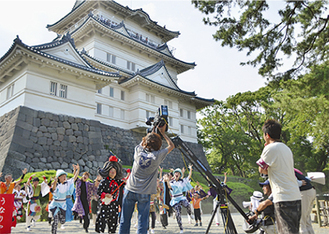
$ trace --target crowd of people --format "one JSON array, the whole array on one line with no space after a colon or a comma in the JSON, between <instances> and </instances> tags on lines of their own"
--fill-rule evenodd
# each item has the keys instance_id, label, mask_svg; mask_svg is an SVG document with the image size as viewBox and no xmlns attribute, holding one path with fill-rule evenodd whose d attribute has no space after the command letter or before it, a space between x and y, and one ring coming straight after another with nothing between
<instances>
[{"instance_id":1,"label":"crowd of people","mask_svg":"<svg viewBox=\"0 0 329 234\"><path fill-rule=\"evenodd\" d=\"M45 176L42 181L34 174L30 176L22 189L21 183L28 170L24 169L19 180L13 182L12 176L8 174L5 178L5 182L0 182L0 194L14 194L15 198L14 203L13 222L12 227L23 215L23 203L27 203L26 208L26 227L29 232L40 217L41 211L40 197L49 196L49 203L46 208L48 212L48 219L52 234L57 233L58 228L65 228L64 224L76 218L80 219L83 229L88 233L91 216L96 233L104 233L107 227L108 233L113 233L130 234L131 222L135 220L135 226L138 234L155 233L155 222L160 219L161 226L166 229L168 225L168 218L173 215L182 234L184 229L181 217L182 206L186 209L190 223L195 220L194 226L202 226L202 212L201 201L211 196L213 198L214 212L219 201L216 188L210 187L207 194L198 182L194 188L191 184L192 165L188 166L188 176L184 177L185 169L176 168L165 174L160 165L166 157L175 147L172 141L165 133L166 126L158 128L160 134L153 132L147 134L135 148L132 170L124 170L118 158L112 152L108 161L104 163L103 167L98 169L99 174L95 180L91 182L89 173L84 171L79 179L80 169L79 164L73 165L73 177L69 179L66 172L60 169L56 171L56 177L48 181ZM264 182L258 182L267 198L262 200L262 193L256 191L251 198L250 208L252 212L247 222L251 223L260 218L261 222L261 233L314 233L310 219L310 215L315 195L315 190L310 182L310 178L305 177L300 171L294 168L292 152L285 144L280 141L281 126L276 120L267 120L263 127L265 146L260 158L256 163L260 166L258 171L268 179ZM219 213L214 213L216 225L220 226ZM226 186L226 173L223 185L228 195L232 190ZM162 147L162 136L167 143L167 147Z\"/></svg>"}]
</instances>

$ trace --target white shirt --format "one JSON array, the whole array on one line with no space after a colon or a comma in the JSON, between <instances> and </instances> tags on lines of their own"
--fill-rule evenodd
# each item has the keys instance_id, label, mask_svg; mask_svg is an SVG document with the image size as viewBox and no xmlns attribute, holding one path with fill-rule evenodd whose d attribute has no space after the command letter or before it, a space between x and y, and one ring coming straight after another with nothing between
<instances>
[{"instance_id":1,"label":"white shirt","mask_svg":"<svg viewBox=\"0 0 329 234\"><path fill-rule=\"evenodd\" d=\"M274 197L273 202L274 203L286 201L290 201L301 200L301 197L297 181L294 172L294 167L293 154L288 146L281 142L275 142L271 143L264 147L261 158L268 166L268 174L273 196Z\"/></svg>"}]
</instances>

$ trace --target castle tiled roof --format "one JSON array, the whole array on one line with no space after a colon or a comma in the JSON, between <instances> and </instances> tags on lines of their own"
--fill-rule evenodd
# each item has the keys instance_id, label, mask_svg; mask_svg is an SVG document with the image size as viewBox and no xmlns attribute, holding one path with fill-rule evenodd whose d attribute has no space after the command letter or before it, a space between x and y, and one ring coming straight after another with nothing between
<instances>
[{"instance_id":1,"label":"castle tiled roof","mask_svg":"<svg viewBox=\"0 0 329 234\"><path fill-rule=\"evenodd\" d=\"M13 45L11 47L4 56L0 58L0 63L7 58L12 51L14 49L16 45L19 45L34 53L49 59L51 59L77 68L100 75L108 77L120 77L122 76L118 73L113 73L94 68L93 66L89 64L87 60L76 50L74 43L73 38L70 37L70 33L60 38L58 38L51 42L33 46L31 46L24 44L18 36L17 37L14 41ZM83 60L85 64L84 65L73 62L50 54L42 51L42 50L57 47L66 43L70 43L79 57Z\"/></svg>"}]
</instances>

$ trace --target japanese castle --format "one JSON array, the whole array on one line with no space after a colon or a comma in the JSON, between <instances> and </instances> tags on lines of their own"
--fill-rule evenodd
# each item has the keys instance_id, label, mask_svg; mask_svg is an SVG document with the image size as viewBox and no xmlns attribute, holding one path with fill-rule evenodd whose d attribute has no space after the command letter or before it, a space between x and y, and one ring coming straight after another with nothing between
<instances>
[{"instance_id":1,"label":"japanese castle","mask_svg":"<svg viewBox=\"0 0 329 234\"><path fill-rule=\"evenodd\" d=\"M0 59L0 117L20 106L25 106L32 109L95 120L105 124L128 130L143 132L149 127L145 123L146 118L154 116L160 105L167 105L169 110L169 127L173 134L180 135L183 140L193 143L197 143L196 120L196 110L212 104L215 100L198 97L195 92L185 91L178 87L177 82L179 74L194 68L196 63L182 61L175 57L167 43L181 34L177 31L172 31L152 20L147 13L140 9L131 9L111 0L105 1L96 1L77 1L70 12L56 22L47 25L47 29L57 34L53 41L38 45L28 45L24 43L24 39L17 36L8 50Z\"/></svg>"}]
</instances>

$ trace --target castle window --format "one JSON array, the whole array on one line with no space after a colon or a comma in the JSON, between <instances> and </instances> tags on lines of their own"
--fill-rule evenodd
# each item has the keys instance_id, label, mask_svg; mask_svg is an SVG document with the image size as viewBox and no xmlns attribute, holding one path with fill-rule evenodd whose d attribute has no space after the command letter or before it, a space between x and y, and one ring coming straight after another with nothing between
<instances>
[{"instance_id":1,"label":"castle window","mask_svg":"<svg viewBox=\"0 0 329 234\"><path fill-rule=\"evenodd\" d=\"M181 134L184 134L184 125L180 125L180 128Z\"/></svg>"},{"instance_id":2,"label":"castle window","mask_svg":"<svg viewBox=\"0 0 329 234\"><path fill-rule=\"evenodd\" d=\"M183 109L180 109L180 117L184 117L184 113Z\"/></svg>"},{"instance_id":3,"label":"castle window","mask_svg":"<svg viewBox=\"0 0 329 234\"><path fill-rule=\"evenodd\" d=\"M57 83L53 82L51 82L50 91L50 95L58 96L57 95Z\"/></svg>"},{"instance_id":4,"label":"castle window","mask_svg":"<svg viewBox=\"0 0 329 234\"><path fill-rule=\"evenodd\" d=\"M120 117L123 121L125 118L125 110L121 110L120 113Z\"/></svg>"},{"instance_id":5,"label":"castle window","mask_svg":"<svg viewBox=\"0 0 329 234\"><path fill-rule=\"evenodd\" d=\"M191 115L190 111L187 111L187 118L190 119L191 119Z\"/></svg>"},{"instance_id":6,"label":"castle window","mask_svg":"<svg viewBox=\"0 0 329 234\"><path fill-rule=\"evenodd\" d=\"M64 85L60 84L59 96L63 98L67 98L67 85Z\"/></svg>"},{"instance_id":7,"label":"castle window","mask_svg":"<svg viewBox=\"0 0 329 234\"><path fill-rule=\"evenodd\" d=\"M116 56L109 53L107 53L107 61L112 63L115 64L116 64Z\"/></svg>"},{"instance_id":8,"label":"castle window","mask_svg":"<svg viewBox=\"0 0 329 234\"><path fill-rule=\"evenodd\" d=\"M102 88L97 91L99 94L102 94Z\"/></svg>"},{"instance_id":9,"label":"castle window","mask_svg":"<svg viewBox=\"0 0 329 234\"><path fill-rule=\"evenodd\" d=\"M188 135L191 135L191 128L192 127L188 126Z\"/></svg>"},{"instance_id":10,"label":"castle window","mask_svg":"<svg viewBox=\"0 0 329 234\"><path fill-rule=\"evenodd\" d=\"M135 71L135 63L128 61L127 62L127 69L133 71Z\"/></svg>"},{"instance_id":11,"label":"castle window","mask_svg":"<svg viewBox=\"0 0 329 234\"><path fill-rule=\"evenodd\" d=\"M97 109L96 110L97 114L102 114L102 105L103 104L97 103Z\"/></svg>"},{"instance_id":12,"label":"castle window","mask_svg":"<svg viewBox=\"0 0 329 234\"><path fill-rule=\"evenodd\" d=\"M112 87L110 87L110 92L109 96L112 97L114 97L114 88Z\"/></svg>"},{"instance_id":13,"label":"castle window","mask_svg":"<svg viewBox=\"0 0 329 234\"><path fill-rule=\"evenodd\" d=\"M13 84L7 88L7 99L9 99L13 96L14 92L14 84Z\"/></svg>"},{"instance_id":14,"label":"castle window","mask_svg":"<svg viewBox=\"0 0 329 234\"><path fill-rule=\"evenodd\" d=\"M149 102L150 100L150 95L148 94L146 94L146 101Z\"/></svg>"},{"instance_id":15,"label":"castle window","mask_svg":"<svg viewBox=\"0 0 329 234\"><path fill-rule=\"evenodd\" d=\"M125 91L121 91L121 100L125 100Z\"/></svg>"},{"instance_id":16,"label":"castle window","mask_svg":"<svg viewBox=\"0 0 329 234\"><path fill-rule=\"evenodd\" d=\"M166 100L164 100L164 104L168 106L170 108L172 108L172 101Z\"/></svg>"},{"instance_id":17,"label":"castle window","mask_svg":"<svg viewBox=\"0 0 329 234\"><path fill-rule=\"evenodd\" d=\"M173 124L173 117L169 117L168 122L169 120L169 126L171 126L172 128Z\"/></svg>"},{"instance_id":18,"label":"castle window","mask_svg":"<svg viewBox=\"0 0 329 234\"><path fill-rule=\"evenodd\" d=\"M113 111L114 113L113 107L109 106L109 117L113 117Z\"/></svg>"}]
</instances>

